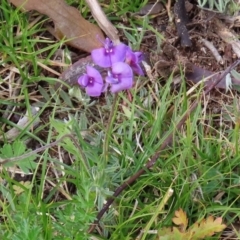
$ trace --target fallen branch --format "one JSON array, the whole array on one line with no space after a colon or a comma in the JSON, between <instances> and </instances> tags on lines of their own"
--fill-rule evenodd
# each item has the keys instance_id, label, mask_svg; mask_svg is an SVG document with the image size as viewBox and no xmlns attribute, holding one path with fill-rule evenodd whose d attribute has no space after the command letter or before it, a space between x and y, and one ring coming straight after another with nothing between
<instances>
[{"instance_id":1,"label":"fallen branch","mask_svg":"<svg viewBox=\"0 0 240 240\"><path fill-rule=\"evenodd\" d=\"M175 21L178 34L181 40L181 46L185 47L189 47L192 46L192 43L189 37L188 31L186 27L187 21L188 23L188 18L185 6L185 0L176 0L176 2L174 6L174 9Z\"/></svg>"},{"instance_id":2,"label":"fallen branch","mask_svg":"<svg viewBox=\"0 0 240 240\"><path fill-rule=\"evenodd\" d=\"M113 202L116 197L120 195L121 192L136 181L138 177L145 173L147 169L151 169L157 161L160 156L162 150L166 149L166 148L172 144L174 135L174 131L172 131L165 137L165 141L163 143L157 151L153 156L150 161L147 162L145 166L127 180L120 186L116 189L113 195L114 196L109 197L106 203L103 207L99 212L95 221L90 227L88 231L88 233L94 232L93 231L106 211L108 210L110 206ZM223 73L219 75L215 82L214 82L203 92L202 97L205 95L209 94L212 89L224 78L225 78L228 73L235 67L240 63L240 59L239 59L226 69ZM178 123L176 127L178 131L182 126L189 116L199 104L199 100L195 100L190 107L185 113L182 118Z\"/></svg>"}]
</instances>

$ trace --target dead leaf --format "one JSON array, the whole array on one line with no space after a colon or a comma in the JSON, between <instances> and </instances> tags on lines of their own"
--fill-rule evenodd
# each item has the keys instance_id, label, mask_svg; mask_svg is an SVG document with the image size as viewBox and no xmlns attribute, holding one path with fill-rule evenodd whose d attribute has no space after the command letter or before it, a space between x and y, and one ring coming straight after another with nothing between
<instances>
[{"instance_id":1,"label":"dead leaf","mask_svg":"<svg viewBox=\"0 0 240 240\"><path fill-rule=\"evenodd\" d=\"M181 209L177 210L179 211L175 211L175 216L172 220L174 224L180 226L180 229L175 227L163 228L162 228L158 230L158 234L156 239L162 240L166 239L167 240L171 239L172 240L181 240L189 239L193 240L206 239L206 237L212 236L216 233L222 232L226 227L226 225L222 223L222 218L220 217L214 219L212 215L207 218L201 221L194 224L187 229L188 221L188 219L186 213Z\"/></svg>"},{"instance_id":2,"label":"dead leaf","mask_svg":"<svg viewBox=\"0 0 240 240\"><path fill-rule=\"evenodd\" d=\"M191 239L204 239L209 236L211 236L222 231L226 228L226 224L222 224L222 219L223 218L219 217L215 219L214 220L213 216L209 216L207 219L203 219L201 222L193 224L189 229L188 231L192 233L194 237Z\"/></svg>"},{"instance_id":3,"label":"dead leaf","mask_svg":"<svg viewBox=\"0 0 240 240\"><path fill-rule=\"evenodd\" d=\"M24 188L17 185L13 185L13 189L15 194L18 195L19 195L23 192L25 192L25 189ZM27 182L20 181L20 184L24 186L26 189L30 189L31 187L31 182L29 181L25 181Z\"/></svg>"},{"instance_id":4,"label":"dead leaf","mask_svg":"<svg viewBox=\"0 0 240 240\"><path fill-rule=\"evenodd\" d=\"M83 50L90 53L93 49L101 47L102 43L98 39L104 39L102 32L99 27L89 22L82 17L80 13L76 8L69 6L62 0L8 0L13 4L21 9L26 11L35 10L50 17L53 21L55 26L55 37L61 39L65 37L68 41L65 43L77 48Z\"/></svg>"},{"instance_id":5,"label":"dead leaf","mask_svg":"<svg viewBox=\"0 0 240 240\"><path fill-rule=\"evenodd\" d=\"M179 226L180 226L181 230L181 232L184 232L186 230L188 223L188 219L186 214L181 208L177 211L175 211L175 217L172 219L173 223Z\"/></svg>"}]
</instances>

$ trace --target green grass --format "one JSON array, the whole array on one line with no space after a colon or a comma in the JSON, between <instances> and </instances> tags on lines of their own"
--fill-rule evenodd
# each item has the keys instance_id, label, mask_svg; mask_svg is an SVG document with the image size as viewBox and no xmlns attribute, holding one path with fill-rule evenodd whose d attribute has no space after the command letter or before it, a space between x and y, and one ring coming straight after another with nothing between
<instances>
[{"instance_id":1,"label":"green grass","mask_svg":"<svg viewBox=\"0 0 240 240\"><path fill-rule=\"evenodd\" d=\"M136 239L142 229L159 230L165 227L173 226L172 219L175 211L181 208L188 214L189 225L208 216L222 217L227 225L235 222L239 217L239 160L239 131L238 100L237 96L228 104L222 106L224 114L216 114L206 111L204 102L200 103L181 129L176 129L176 125L195 99L200 99L201 89L196 89L194 93L187 97L185 81L181 83L177 92L171 88L171 78L162 84L159 80L152 82L145 78L138 78L136 86L131 90L132 102L125 93L120 93L117 97L107 93L102 99L92 101L82 93L78 100L65 92L53 91L51 83L58 78L41 68L38 62L48 65L48 61L62 44L44 36L46 18L41 18L33 27L28 27L33 13L22 13L9 5L7 1L3 0L0 8L1 24L0 45L1 49L0 110L0 124L1 128L0 157L4 159L21 155L42 146L47 146L43 152L33 153L31 157L1 166L0 179L0 235L1 239L81 239ZM87 230L103 206L107 198L113 194L114 190L135 173L154 155L164 141L168 133L174 131L173 144L163 151L152 169L148 170L121 194L115 200L110 209L100 221L100 228L93 234L87 234ZM33 105L39 106L40 110L35 114L30 114L28 124L22 128L17 136L9 139L7 132L18 125L15 119L23 115ZM131 19L129 28L123 28L132 47L138 48L144 36L134 30L140 21ZM140 7L140 2L133 6L126 1L111 1L109 7L116 12L121 8L123 15ZM54 147L48 148L50 143L67 134L72 134L71 138L67 137ZM174 190L173 195L164 202L164 198L170 187ZM156 239L156 234L146 234L142 239ZM143 22L144 29L151 30L147 22ZM39 119L40 123L34 129L32 125ZM25 178L21 179L21 173L25 173ZM155 35L160 43L161 38ZM17 169L20 173L15 175Z\"/></svg>"}]
</instances>

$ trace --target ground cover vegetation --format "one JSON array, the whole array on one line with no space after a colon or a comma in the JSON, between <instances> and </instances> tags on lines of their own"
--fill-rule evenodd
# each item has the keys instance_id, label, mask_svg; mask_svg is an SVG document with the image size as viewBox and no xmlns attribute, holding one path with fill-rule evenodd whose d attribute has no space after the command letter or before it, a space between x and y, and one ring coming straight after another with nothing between
<instances>
[{"instance_id":1,"label":"ground cover vegetation","mask_svg":"<svg viewBox=\"0 0 240 240\"><path fill-rule=\"evenodd\" d=\"M2 0L0 7L0 131L0 239L28 239L167 239L239 239L240 176L239 131L240 126L239 69L238 63L240 44L238 39L239 27L239 1L218 1L186 1L183 10L181 1L140 1L120 0L100 1L100 5L107 17L117 29L121 42L110 41L110 36L105 37L99 28L93 28L96 37L73 39L70 24L82 25L69 20L68 5L77 9L88 22L89 30L97 22L85 1L68 0L66 5L59 4L55 9L59 15L50 8L36 9L32 0L28 8L36 11L21 11L21 1ZM53 30L54 23L66 37L62 37ZM65 8L66 16L62 17L60 13L61 8ZM41 4L52 4L57 2L50 0ZM213 88L214 80L219 81Z\"/></svg>"}]
</instances>

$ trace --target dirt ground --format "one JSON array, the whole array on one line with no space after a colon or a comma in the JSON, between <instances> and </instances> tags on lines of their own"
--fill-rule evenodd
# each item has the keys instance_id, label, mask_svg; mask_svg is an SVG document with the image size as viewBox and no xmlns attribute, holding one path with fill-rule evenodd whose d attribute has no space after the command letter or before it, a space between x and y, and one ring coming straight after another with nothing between
<instances>
[{"instance_id":1,"label":"dirt ground","mask_svg":"<svg viewBox=\"0 0 240 240\"><path fill-rule=\"evenodd\" d=\"M211 11L201 9L195 4L187 3L188 8L187 12L188 18L186 25L191 42L191 46L182 46L180 38L175 25L174 21L170 22L168 15L173 13L173 9L169 14L166 10L158 16L152 18L151 21L155 29L159 30L162 35L163 33L164 39L161 45L160 51L156 50L157 45L156 38L146 35L143 40L142 49L144 53L150 49L149 58L158 77L168 77L174 70L176 76L179 72L179 64L183 68L185 73L193 71L193 66L213 72L223 71L239 57L237 52L233 51L231 44L227 39L223 40L224 36L220 33L226 30L234 34L238 45L238 37L240 22L238 16L233 17ZM210 48L208 43L210 43L221 59L217 59Z\"/></svg>"},{"instance_id":2,"label":"dirt ground","mask_svg":"<svg viewBox=\"0 0 240 240\"><path fill-rule=\"evenodd\" d=\"M173 72L173 84L176 89L181 81L186 80L189 87L212 74L222 72L225 70L239 58L240 43L238 39L240 28L240 16L230 16L226 14L222 14L204 9L200 9L197 5L195 1L186 2L187 20L186 25L187 31L191 42L191 46L182 46L181 37L178 33L176 26L176 15L175 20L169 21L171 15L174 15L174 8L172 5L169 12L167 9L162 10L159 14L153 15L150 21L153 27L159 31L165 37L159 48L155 35L149 32L144 36L141 48L145 54L146 58L152 68L151 76L155 79L162 79L163 83ZM231 90L226 86L226 77L220 82L207 98L206 102L202 104L207 104L207 112L217 114L224 116L224 112L229 112L233 103L233 98L238 96L238 91L239 79L231 75L232 85ZM226 128L232 127L227 119L223 118L219 119L213 119L217 127L225 125ZM207 86L215 80L214 76L205 83ZM240 66L238 66L234 69L239 72Z\"/></svg>"}]
</instances>

